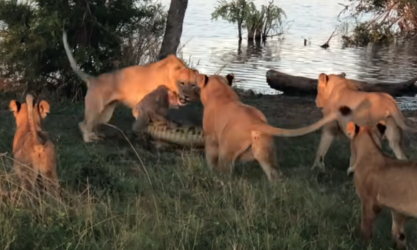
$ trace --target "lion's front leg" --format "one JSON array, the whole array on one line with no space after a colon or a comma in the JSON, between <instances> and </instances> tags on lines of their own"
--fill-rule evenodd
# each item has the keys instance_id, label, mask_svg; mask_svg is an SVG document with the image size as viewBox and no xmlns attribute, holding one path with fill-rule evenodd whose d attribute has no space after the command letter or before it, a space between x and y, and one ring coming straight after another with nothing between
<instances>
[{"instance_id":1,"label":"lion's front leg","mask_svg":"<svg viewBox=\"0 0 417 250\"><path fill-rule=\"evenodd\" d=\"M210 135L206 135L205 138L205 156L207 164L210 170L214 170L217 169L218 165L219 156L218 147L218 142Z\"/></svg>"}]
</instances>

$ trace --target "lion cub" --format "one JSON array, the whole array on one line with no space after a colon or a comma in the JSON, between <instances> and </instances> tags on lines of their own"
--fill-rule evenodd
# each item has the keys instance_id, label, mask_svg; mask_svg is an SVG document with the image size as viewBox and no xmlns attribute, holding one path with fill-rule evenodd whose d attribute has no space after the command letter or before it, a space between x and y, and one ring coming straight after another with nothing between
<instances>
[{"instance_id":1,"label":"lion cub","mask_svg":"<svg viewBox=\"0 0 417 250\"><path fill-rule=\"evenodd\" d=\"M381 149L381 141L387 127L381 124L371 127L360 127L350 121L346 128L347 134L351 140L351 155L353 156L351 164L351 169L354 173L354 184L362 205L362 211L361 232L364 240L368 241L372 238L373 224L382 207L386 207L391 210L392 220L392 234L396 242L398 248L403 249L407 246L404 233L404 225L409 217L417 217L417 163L409 160L400 160L385 154Z\"/></svg>"},{"instance_id":2,"label":"lion cub","mask_svg":"<svg viewBox=\"0 0 417 250\"><path fill-rule=\"evenodd\" d=\"M175 93L171 91L164 85L160 85L154 90L145 96L132 110L132 114L136 119L133 125L133 131L140 131L146 128L149 123L163 124L167 124L168 126L175 127L175 124L171 122L166 118L169 109L178 109L179 107L178 99Z\"/></svg>"},{"instance_id":3,"label":"lion cub","mask_svg":"<svg viewBox=\"0 0 417 250\"><path fill-rule=\"evenodd\" d=\"M55 195L59 188L59 183L56 170L56 153L54 144L46 132L42 130L41 122L47 115L50 111L50 106L48 102L43 100L38 103L35 103L32 95L28 94L26 97L26 103L21 103L13 99L9 105L10 109L14 114L16 125L17 126L13 142L13 146L14 168L21 182L22 187L32 192L35 185L39 173L42 177L42 182L49 190L51 185Z\"/></svg>"}]
</instances>

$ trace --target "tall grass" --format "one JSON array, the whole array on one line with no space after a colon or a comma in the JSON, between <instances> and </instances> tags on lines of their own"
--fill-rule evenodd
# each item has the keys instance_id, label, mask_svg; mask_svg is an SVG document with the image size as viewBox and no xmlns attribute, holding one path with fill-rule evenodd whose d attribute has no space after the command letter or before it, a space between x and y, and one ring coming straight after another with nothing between
<instances>
[{"instance_id":1,"label":"tall grass","mask_svg":"<svg viewBox=\"0 0 417 250\"><path fill-rule=\"evenodd\" d=\"M109 136L104 142L84 144L77 126L78 121L82 119L83 103L59 103L52 103L52 112L45 122L45 128L55 139L59 157L58 172L64 196L61 200L15 192L12 199L6 198L0 201L0 245L4 249L84 249L89 250L142 249L321 249L387 249L391 246L389 213L384 212L378 220L374 240L370 247L363 245L357 233L360 220L360 205L350 178L346 174L349 155L347 142L338 141L332 147L326 160L327 170L325 175L310 171L320 133L298 138L276 138L280 168L286 176L281 182L270 184L257 163L238 164L232 177L213 173L207 169L202 152L193 150L148 151L143 148L142 143L134 140L133 144L144 164L142 165L128 143L118 132L109 128ZM0 122L0 152L11 152L14 123L12 114L3 110ZM1 186L15 188L17 184L12 168L12 160L6 157L0 158ZM131 125L130 110L119 108L112 122L122 129L128 129ZM415 236L411 232L416 229L414 223L409 223L406 234L412 244L416 243ZM273 100L267 105L274 105Z\"/></svg>"}]
</instances>

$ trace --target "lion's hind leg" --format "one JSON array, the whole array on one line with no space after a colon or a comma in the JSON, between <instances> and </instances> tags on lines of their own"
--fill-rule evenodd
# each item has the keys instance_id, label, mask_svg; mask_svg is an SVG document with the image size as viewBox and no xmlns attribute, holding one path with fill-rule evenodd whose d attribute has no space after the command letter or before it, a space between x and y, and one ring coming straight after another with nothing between
<instances>
[{"instance_id":1,"label":"lion's hind leg","mask_svg":"<svg viewBox=\"0 0 417 250\"><path fill-rule=\"evenodd\" d=\"M224 139L220 145L219 150L219 158L218 169L222 172L232 174L234 169L235 163L237 161L250 161L254 159L253 155L251 151L249 151L252 143L250 138L241 136L238 138L233 136Z\"/></svg>"},{"instance_id":2,"label":"lion's hind leg","mask_svg":"<svg viewBox=\"0 0 417 250\"><path fill-rule=\"evenodd\" d=\"M404 224L407 222L408 218L402 214L393 210L391 211L392 219L392 235L397 245L398 249L406 249L406 241L404 231Z\"/></svg>"},{"instance_id":3,"label":"lion's hind leg","mask_svg":"<svg viewBox=\"0 0 417 250\"><path fill-rule=\"evenodd\" d=\"M272 137L268 135L259 133L258 131L252 131L252 153L254 157L259 163L267 176L269 182L273 182L279 180L279 175L276 169L278 165L276 156L275 145Z\"/></svg>"},{"instance_id":4,"label":"lion's hind leg","mask_svg":"<svg viewBox=\"0 0 417 250\"><path fill-rule=\"evenodd\" d=\"M56 162L55 153L53 149L52 148L48 148L45 152L46 152L41 162L40 161L38 167L42 178L42 182L47 189L49 191L56 196L58 194L59 188L59 180L57 175L56 166Z\"/></svg>"},{"instance_id":5,"label":"lion's hind leg","mask_svg":"<svg viewBox=\"0 0 417 250\"><path fill-rule=\"evenodd\" d=\"M96 122L96 127L94 128L93 129L94 134L100 139L104 138L105 136L105 134L103 132L99 131L97 126L101 124L105 124L109 122L112 117L113 114L115 109L118 105L118 102L113 102L104 107L104 108L98 117L98 118Z\"/></svg>"},{"instance_id":6,"label":"lion's hind leg","mask_svg":"<svg viewBox=\"0 0 417 250\"><path fill-rule=\"evenodd\" d=\"M320 140L313 165L312 165L311 169L319 168L321 171L325 171L325 166L324 159L331 145L335 138L335 131L333 130L337 129L337 124L335 123L331 123L323 126Z\"/></svg>"},{"instance_id":7,"label":"lion's hind leg","mask_svg":"<svg viewBox=\"0 0 417 250\"><path fill-rule=\"evenodd\" d=\"M118 102L113 102L109 104L101 111L99 118L97 122L97 124L104 124L109 122L114 112L114 111L118 104Z\"/></svg>"},{"instance_id":8,"label":"lion's hind leg","mask_svg":"<svg viewBox=\"0 0 417 250\"><path fill-rule=\"evenodd\" d=\"M388 117L386 120L386 128L385 135L389 143L390 148L392 149L397 159L401 159L406 160L408 159L404 151L404 149L402 143L402 136L403 136L401 128L398 126L392 117Z\"/></svg>"},{"instance_id":9,"label":"lion's hind leg","mask_svg":"<svg viewBox=\"0 0 417 250\"><path fill-rule=\"evenodd\" d=\"M19 179L21 184L21 188L29 192L33 191L36 184L36 178L37 180L38 173L37 169L32 168L32 164L25 164L18 162L15 160L14 164L14 168Z\"/></svg>"},{"instance_id":10,"label":"lion's hind leg","mask_svg":"<svg viewBox=\"0 0 417 250\"><path fill-rule=\"evenodd\" d=\"M94 90L90 89L85 97L85 102L84 121L79 123L79 128L82 133L84 142L88 143L96 140L100 140L100 138L94 131L98 123L102 120L108 117L100 117L105 108L102 97L97 94Z\"/></svg>"}]
</instances>

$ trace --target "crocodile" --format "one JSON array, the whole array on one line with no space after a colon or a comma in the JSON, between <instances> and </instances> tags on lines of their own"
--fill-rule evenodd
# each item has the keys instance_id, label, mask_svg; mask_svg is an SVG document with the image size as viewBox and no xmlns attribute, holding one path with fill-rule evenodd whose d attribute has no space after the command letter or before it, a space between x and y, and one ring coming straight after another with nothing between
<instances>
[{"instance_id":1,"label":"crocodile","mask_svg":"<svg viewBox=\"0 0 417 250\"><path fill-rule=\"evenodd\" d=\"M204 148L204 133L202 128L197 126L192 126L178 125L175 127L171 127L166 124L158 123L151 123L142 131L149 135L153 138L157 140L165 141L169 142L183 146L187 146L199 148Z\"/></svg>"}]
</instances>

